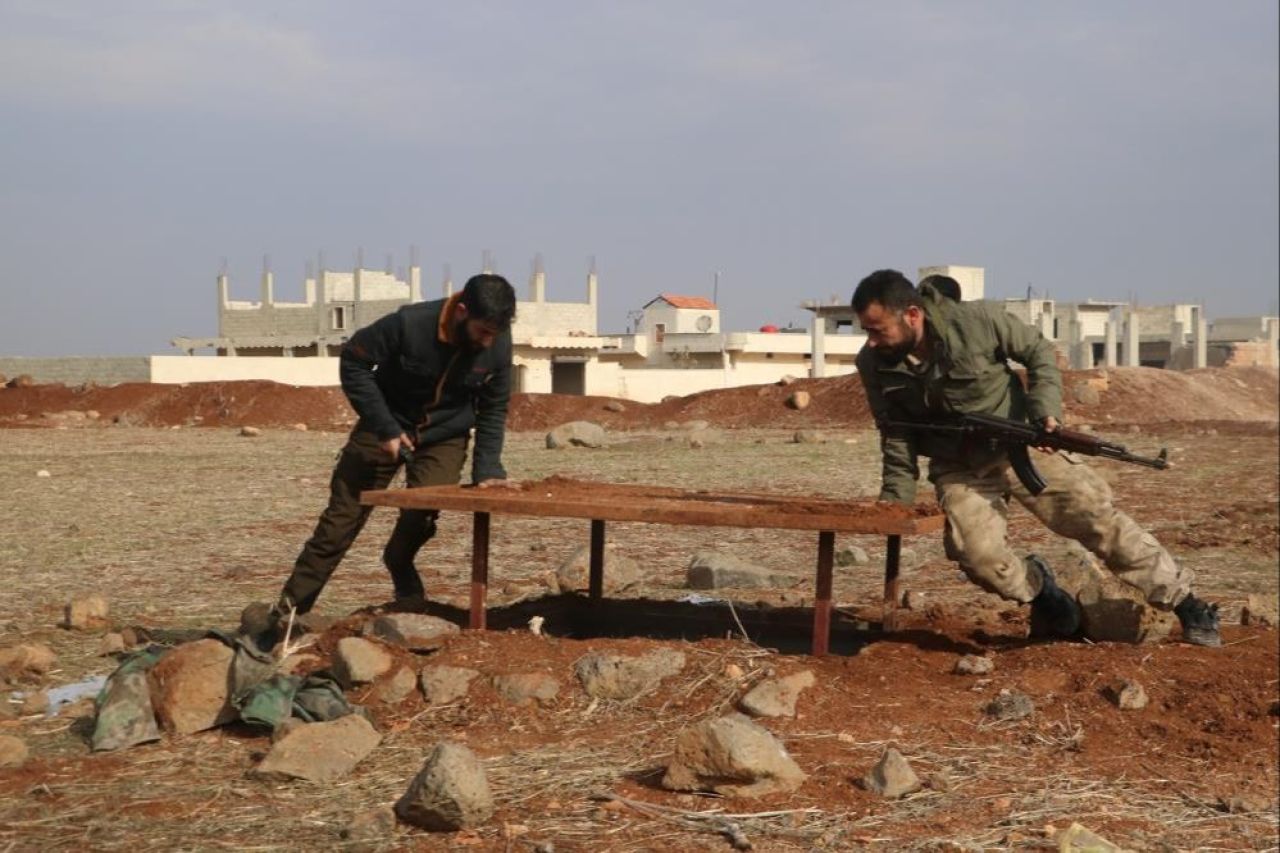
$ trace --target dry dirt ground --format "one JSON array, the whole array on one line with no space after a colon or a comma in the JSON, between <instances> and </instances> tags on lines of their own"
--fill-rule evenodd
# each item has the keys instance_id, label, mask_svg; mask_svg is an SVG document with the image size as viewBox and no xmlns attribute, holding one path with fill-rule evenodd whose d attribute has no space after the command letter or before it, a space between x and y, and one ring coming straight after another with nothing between
<instances>
[{"instance_id":1,"label":"dry dirt ground","mask_svg":"<svg viewBox=\"0 0 1280 853\"><path fill-rule=\"evenodd\" d=\"M1225 647L1025 642L1026 614L968 585L943 555L940 535L907 538L905 587L925 594L926 608L907 612L899 630L850 653L817 660L733 636L688 641L627 638L536 637L525 631L466 632L430 659L496 673L537 671L553 674L565 685L552 707L510 709L483 685L461 703L429 710L417 698L371 707L385 740L350 777L331 785L263 783L244 776L270 742L248 729L226 728L109 754L90 754L84 739L92 708L83 702L55 716L0 720L0 733L22 736L33 755L22 769L0 771L0 849L343 849L339 833L354 815L394 802L440 738L464 741L484 760L499 807L493 821L478 830L437 837L402 825L385 843L386 849L535 850L728 850L709 817L731 814L758 850L1056 849L1052 836L1076 820L1127 849L1276 849L1280 673L1277 631L1237 625L1240 607L1250 592L1276 600L1280 483L1274 371L1216 371L1154 402L1132 388L1144 377L1116 370L1101 403L1078 414L1143 454L1168 445L1175 468L1162 472L1102 462L1122 505L1198 573L1200 594L1223 605ZM0 516L0 646L40 640L57 650L60 665L39 687L59 686L112 670L114 661L96 655L100 636L57 629L64 602L97 591L110 598L114 623L157 629L231 628L244 604L273 597L323 503L340 432L270 428L254 438L237 435L233 398L259 391L196 388L228 413L220 427L172 429L109 424L154 422L124 406L95 420L56 413L90 408L82 398L115 389L0 389L2 436ZM776 412L789 389L767 387L662 404L601 450L545 451L541 431L511 434L507 458L514 477L554 475L707 489L866 498L879 488L876 438L859 415L814 414L828 442L792 445L790 429L807 424L803 412ZM794 719L766 721L810 777L797 793L752 801L669 793L656 785L680 728L730 709L750 683L803 668L818 676ZM609 541L644 567L645 586L627 596L678 599L690 554L713 546L796 577L789 589L731 593L741 606L809 604L816 536L801 533L612 524ZM586 522L494 518L491 604L537 599L545 576L588 539ZM571 664L589 650L643 651L671 644L687 653L686 671L636 702L594 704L575 686ZM387 598L391 588L378 559L394 515L379 512L322 596L319 610L337 618ZM471 532L466 517L452 516L418 561L433 599L461 604L466 600ZM951 781L896 801L881 800L856 784L889 743L898 746L921 775L944 773ZM842 612L877 619L883 541L841 535L836 546L862 545L873 563L837 569L835 594ZM1069 560L1067 544L1015 510L1010 534L1018 547ZM981 708L1006 686L1031 695L1038 711L1025 721L993 723ZM525 398L517 404L549 421L600 411L601 401ZM1118 676L1139 680L1151 698L1147 709L1120 712L1103 697L1102 688ZM664 422L711 419L719 437L696 450ZM992 655L996 670L978 679L950 674L963 652ZM852 389L834 380L810 386L817 403ZM275 389L286 416L264 424L312 420ZM736 428L749 402L772 429ZM351 629L349 620L334 627L325 644ZM1173 404L1200 414L1160 415ZM1150 382L1188 382L1165 373Z\"/></svg>"}]
</instances>

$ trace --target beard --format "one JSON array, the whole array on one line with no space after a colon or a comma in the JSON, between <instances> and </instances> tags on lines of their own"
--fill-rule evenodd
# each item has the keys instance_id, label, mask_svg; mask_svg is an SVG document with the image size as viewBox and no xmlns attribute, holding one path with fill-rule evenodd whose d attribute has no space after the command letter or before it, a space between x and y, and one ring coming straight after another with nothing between
<instances>
[{"instance_id":1,"label":"beard","mask_svg":"<svg viewBox=\"0 0 1280 853\"><path fill-rule=\"evenodd\" d=\"M916 347L919 342L919 337L905 320L900 320L900 331L903 337L900 343L891 346L885 345L876 348L877 354L887 363L895 366L903 362L906 358Z\"/></svg>"},{"instance_id":2,"label":"beard","mask_svg":"<svg viewBox=\"0 0 1280 853\"><path fill-rule=\"evenodd\" d=\"M456 322L454 329L454 334L453 339L461 342L464 348L471 351L477 351L483 348L480 344L473 340L470 335L466 318Z\"/></svg>"}]
</instances>

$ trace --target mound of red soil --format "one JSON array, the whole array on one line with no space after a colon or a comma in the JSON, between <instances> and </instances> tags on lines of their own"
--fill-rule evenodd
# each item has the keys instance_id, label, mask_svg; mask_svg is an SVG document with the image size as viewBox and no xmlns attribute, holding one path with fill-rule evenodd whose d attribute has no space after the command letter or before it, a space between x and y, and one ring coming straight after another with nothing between
<instances>
[{"instance_id":1,"label":"mound of red soil","mask_svg":"<svg viewBox=\"0 0 1280 853\"><path fill-rule=\"evenodd\" d=\"M47 385L0 389L0 426L31 426L67 423L66 412L98 411L100 422L150 426L240 426L282 427L302 423L313 429L344 430L355 420L340 388L292 387L263 380L180 385L124 384L110 387ZM869 427L871 419L859 377L854 375L825 379L799 380L789 385L759 385L708 391L655 404L624 402L619 413L606 408L609 398L517 393L512 400L509 422L512 431L544 430L571 420L591 420L611 429L658 428L670 422L702 421L721 428ZM1280 419L1280 389L1275 368L1216 368L1182 372L1143 368L1064 372L1068 423L1162 424L1200 422L1274 422ZM812 401L803 411L788 408L785 401L797 390L807 391Z\"/></svg>"}]
</instances>

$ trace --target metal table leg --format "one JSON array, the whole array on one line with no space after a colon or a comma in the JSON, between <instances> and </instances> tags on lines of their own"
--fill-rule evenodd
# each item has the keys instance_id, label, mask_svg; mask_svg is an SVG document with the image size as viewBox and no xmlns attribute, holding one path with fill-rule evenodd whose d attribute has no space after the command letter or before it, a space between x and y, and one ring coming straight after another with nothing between
<instances>
[{"instance_id":1,"label":"metal table leg","mask_svg":"<svg viewBox=\"0 0 1280 853\"><path fill-rule=\"evenodd\" d=\"M831 617L835 532L822 531L819 535L812 646L811 651L814 656L822 656L828 654Z\"/></svg>"},{"instance_id":2,"label":"metal table leg","mask_svg":"<svg viewBox=\"0 0 1280 853\"><path fill-rule=\"evenodd\" d=\"M473 629L484 629L486 625L486 613L485 606L488 576L490 513L476 512L473 516L473 545L469 627Z\"/></svg>"},{"instance_id":3,"label":"metal table leg","mask_svg":"<svg viewBox=\"0 0 1280 853\"><path fill-rule=\"evenodd\" d=\"M901 541L901 535L889 535L887 541L885 571L884 600L882 619L882 627L885 632L895 630L896 614L899 603L899 576Z\"/></svg>"},{"instance_id":4,"label":"metal table leg","mask_svg":"<svg viewBox=\"0 0 1280 853\"><path fill-rule=\"evenodd\" d=\"M605 536L605 522L601 520L592 520L590 531L589 597L593 600L601 600L603 593L604 556Z\"/></svg>"}]
</instances>

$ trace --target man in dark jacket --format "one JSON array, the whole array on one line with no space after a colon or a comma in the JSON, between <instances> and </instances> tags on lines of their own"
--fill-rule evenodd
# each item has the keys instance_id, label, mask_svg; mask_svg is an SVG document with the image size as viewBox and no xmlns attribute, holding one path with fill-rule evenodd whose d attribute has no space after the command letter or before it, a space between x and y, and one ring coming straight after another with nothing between
<instances>
[{"instance_id":1,"label":"man in dark jacket","mask_svg":"<svg viewBox=\"0 0 1280 853\"><path fill-rule=\"evenodd\" d=\"M1062 383L1053 345L1036 330L990 302L957 302L926 281L917 290L899 271L881 269L858 284L851 304L869 340L857 357L857 369L881 433L883 476L880 500L912 503L917 489L919 456L930 457L929 476L946 517L945 551L976 584L1007 599L1031 604L1033 632L1072 636L1080 627L1078 603L1057 586L1048 564L1033 554L1021 559L1009 549L1006 539L1007 499L1014 498L1054 532L1082 543L1124 582L1142 591L1150 605L1178 614L1186 641L1203 645L1220 645L1218 611L1191 594L1192 570L1178 564L1153 536L1113 505L1109 485L1077 458L1064 453L1050 453L1037 463L1049 486L1039 495L1032 495L1015 475L1004 451L970 444L955 436L890 427L891 422L943 420L958 414L983 413L1039 424L1051 432L1062 420ZM1027 388L1006 362L1010 358L1026 367Z\"/></svg>"},{"instance_id":2,"label":"man in dark jacket","mask_svg":"<svg viewBox=\"0 0 1280 853\"><path fill-rule=\"evenodd\" d=\"M278 638L281 621L291 610L298 615L307 613L364 525L372 508L358 503L361 491L385 488L404 463L408 486L454 485L459 482L473 426L475 433L471 481L480 488L506 484L506 474L501 461L511 384L512 348L510 329L517 305L513 288L503 277L484 273L469 279L462 291L446 299L407 305L356 332L342 349L339 368L342 387L359 418L340 455L331 480L329 501L265 624L245 627L269 643ZM424 600L424 587L413 562L418 551L436 532L437 511L402 510L383 553L398 602L409 607Z\"/></svg>"}]
</instances>

